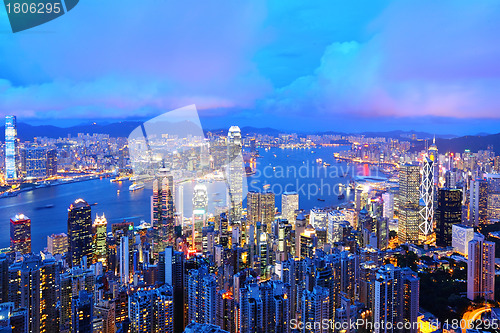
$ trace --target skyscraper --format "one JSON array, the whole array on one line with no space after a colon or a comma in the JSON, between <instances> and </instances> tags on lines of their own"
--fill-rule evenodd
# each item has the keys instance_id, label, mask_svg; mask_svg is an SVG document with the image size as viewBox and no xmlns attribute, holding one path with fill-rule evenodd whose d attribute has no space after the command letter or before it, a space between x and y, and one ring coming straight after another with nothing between
<instances>
[{"instance_id":1,"label":"skyscraper","mask_svg":"<svg viewBox=\"0 0 500 333\"><path fill-rule=\"evenodd\" d=\"M478 226L481 224L487 223L488 212L487 208L488 198L488 182L482 179L470 180L469 205L469 225L474 226Z\"/></svg>"},{"instance_id":2,"label":"skyscraper","mask_svg":"<svg viewBox=\"0 0 500 333\"><path fill-rule=\"evenodd\" d=\"M93 332L93 298L91 293L81 290L78 295L73 298L72 305L72 333Z\"/></svg>"},{"instance_id":3,"label":"skyscraper","mask_svg":"<svg viewBox=\"0 0 500 333\"><path fill-rule=\"evenodd\" d=\"M23 214L18 214L10 219L10 247L13 252L19 252L23 254L31 253L31 221L28 217Z\"/></svg>"},{"instance_id":4,"label":"skyscraper","mask_svg":"<svg viewBox=\"0 0 500 333\"><path fill-rule=\"evenodd\" d=\"M122 236L120 242L119 259L120 279L120 283L123 285L128 285L129 281L129 265L130 261L129 256L129 238L126 236Z\"/></svg>"},{"instance_id":5,"label":"skyscraper","mask_svg":"<svg viewBox=\"0 0 500 333\"><path fill-rule=\"evenodd\" d=\"M429 157L425 156L422 167L422 175L420 191L420 211L421 221L419 227L421 233L425 237L431 234L433 229L434 219L434 199L435 192L434 173L434 169L433 160Z\"/></svg>"},{"instance_id":6,"label":"skyscraper","mask_svg":"<svg viewBox=\"0 0 500 333\"><path fill-rule=\"evenodd\" d=\"M475 300L479 298L483 298L487 300L494 301L495 281L495 243L486 241L483 235L476 233L473 240L470 241L468 245L467 290L467 297L471 300Z\"/></svg>"},{"instance_id":7,"label":"skyscraper","mask_svg":"<svg viewBox=\"0 0 500 333\"><path fill-rule=\"evenodd\" d=\"M51 149L47 151L46 156L47 157L46 164L46 176L48 177L52 177L57 175L57 166L58 168L57 159L57 150L55 149Z\"/></svg>"},{"instance_id":8,"label":"skyscraper","mask_svg":"<svg viewBox=\"0 0 500 333\"><path fill-rule=\"evenodd\" d=\"M254 225L258 222L260 222L267 227L266 231L269 232L271 224L274 222L275 216L275 197L274 193L270 192L265 192L261 193L257 192L249 192L247 196L247 223Z\"/></svg>"},{"instance_id":9,"label":"skyscraper","mask_svg":"<svg viewBox=\"0 0 500 333\"><path fill-rule=\"evenodd\" d=\"M382 194L383 204L383 217L388 219L391 220L394 218L394 194L393 194L389 192L386 192Z\"/></svg>"},{"instance_id":10,"label":"skyscraper","mask_svg":"<svg viewBox=\"0 0 500 333\"><path fill-rule=\"evenodd\" d=\"M282 217L284 219L288 219L289 223L293 224L295 220L296 216L295 212L299 209L299 198L297 193L295 192L284 192L282 195L282 203L281 207Z\"/></svg>"},{"instance_id":11,"label":"skyscraper","mask_svg":"<svg viewBox=\"0 0 500 333\"><path fill-rule=\"evenodd\" d=\"M47 236L47 246L48 252L52 254L53 255L59 254L63 254L68 251L68 239L67 234L63 233L59 233L61 234L53 234L49 236Z\"/></svg>"},{"instance_id":12,"label":"skyscraper","mask_svg":"<svg viewBox=\"0 0 500 333\"><path fill-rule=\"evenodd\" d=\"M418 165L406 164L400 167L399 176L399 212L398 235L398 239L400 243L417 243L419 240L419 227L420 215L418 209L420 195L419 191L420 185L420 169Z\"/></svg>"},{"instance_id":13,"label":"skyscraper","mask_svg":"<svg viewBox=\"0 0 500 333\"><path fill-rule=\"evenodd\" d=\"M18 158L17 135L17 130L16 117L14 116L10 115L5 118L5 177L7 181L11 180L15 180L19 177L18 172Z\"/></svg>"},{"instance_id":14,"label":"skyscraper","mask_svg":"<svg viewBox=\"0 0 500 333\"><path fill-rule=\"evenodd\" d=\"M107 233L107 221L104 213L102 216L96 215L93 225L93 250L94 262L101 262L106 268L107 264L107 245L106 241Z\"/></svg>"},{"instance_id":15,"label":"skyscraper","mask_svg":"<svg viewBox=\"0 0 500 333\"><path fill-rule=\"evenodd\" d=\"M462 191L459 189L450 189L442 188L438 190L437 207L435 219L436 221L436 245L441 246L452 246L452 226L455 224L460 224L462 220Z\"/></svg>"},{"instance_id":16,"label":"skyscraper","mask_svg":"<svg viewBox=\"0 0 500 333\"><path fill-rule=\"evenodd\" d=\"M154 258L157 258L159 252L163 251L167 245L174 245L175 236L174 233L175 221L174 216L175 212L174 201L174 183L173 176L169 175L164 169L160 169L158 177L153 182L153 194L151 198L151 207L153 235L153 254Z\"/></svg>"},{"instance_id":17,"label":"skyscraper","mask_svg":"<svg viewBox=\"0 0 500 333\"><path fill-rule=\"evenodd\" d=\"M242 205L243 195L243 175L242 142L241 131L238 126L231 126L228 133L227 142L227 180L229 189L229 215L228 213L229 222L233 224L241 222ZM246 227L242 226L243 233Z\"/></svg>"},{"instance_id":18,"label":"skyscraper","mask_svg":"<svg viewBox=\"0 0 500 333\"><path fill-rule=\"evenodd\" d=\"M68 241L69 263L70 267L74 267L80 265L81 260L85 257L90 261L92 258L92 245L93 241L92 230L92 226L91 207L84 199L78 199L73 203L72 203L68 209Z\"/></svg>"},{"instance_id":19,"label":"skyscraper","mask_svg":"<svg viewBox=\"0 0 500 333\"><path fill-rule=\"evenodd\" d=\"M46 149L42 148L28 148L24 151L26 151L26 177L34 179L42 179L47 177L47 153Z\"/></svg>"}]
</instances>

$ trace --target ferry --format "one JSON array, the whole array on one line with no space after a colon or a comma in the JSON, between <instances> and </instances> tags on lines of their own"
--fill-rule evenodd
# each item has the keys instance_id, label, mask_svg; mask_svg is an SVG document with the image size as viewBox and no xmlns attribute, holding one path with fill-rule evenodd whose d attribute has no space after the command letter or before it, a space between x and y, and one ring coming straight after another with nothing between
<instances>
[{"instance_id":1,"label":"ferry","mask_svg":"<svg viewBox=\"0 0 500 333\"><path fill-rule=\"evenodd\" d=\"M141 184L135 183L129 186L129 191L134 191L139 190L143 188L144 188L144 184Z\"/></svg>"},{"instance_id":2,"label":"ferry","mask_svg":"<svg viewBox=\"0 0 500 333\"><path fill-rule=\"evenodd\" d=\"M325 162L323 165L326 167L330 166L331 164Z\"/></svg>"}]
</instances>

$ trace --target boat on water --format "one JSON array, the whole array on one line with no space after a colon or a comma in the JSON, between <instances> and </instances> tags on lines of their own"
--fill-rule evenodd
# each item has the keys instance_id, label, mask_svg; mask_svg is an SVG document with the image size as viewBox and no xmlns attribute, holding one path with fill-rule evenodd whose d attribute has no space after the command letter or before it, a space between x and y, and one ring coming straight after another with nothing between
<instances>
[{"instance_id":1,"label":"boat on water","mask_svg":"<svg viewBox=\"0 0 500 333\"><path fill-rule=\"evenodd\" d=\"M134 191L139 190L143 188L144 188L144 184L136 183L133 184L129 186L129 191Z\"/></svg>"},{"instance_id":2,"label":"boat on water","mask_svg":"<svg viewBox=\"0 0 500 333\"><path fill-rule=\"evenodd\" d=\"M44 206L40 206L35 208L36 210L47 209L53 208L56 205L52 204L48 204Z\"/></svg>"},{"instance_id":3,"label":"boat on water","mask_svg":"<svg viewBox=\"0 0 500 333\"><path fill-rule=\"evenodd\" d=\"M331 165L331 164L325 162L323 165L323 166L327 167Z\"/></svg>"},{"instance_id":4,"label":"boat on water","mask_svg":"<svg viewBox=\"0 0 500 333\"><path fill-rule=\"evenodd\" d=\"M317 200L321 202L325 202L325 199L318 198Z\"/></svg>"}]
</instances>

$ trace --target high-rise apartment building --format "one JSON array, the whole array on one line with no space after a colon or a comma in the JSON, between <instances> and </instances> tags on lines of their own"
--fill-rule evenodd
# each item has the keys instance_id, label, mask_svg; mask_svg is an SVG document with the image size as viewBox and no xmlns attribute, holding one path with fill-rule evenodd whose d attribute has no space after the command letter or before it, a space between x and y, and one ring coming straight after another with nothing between
<instances>
[{"instance_id":1,"label":"high-rise apartment building","mask_svg":"<svg viewBox=\"0 0 500 333\"><path fill-rule=\"evenodd\" d=\"M471 300L482 298L493 301L494 300L495 282L495 243L486 241L483 235L476 233L473 240L468 243L467 292L467 297Z\"/></svg>"}]
</instances>

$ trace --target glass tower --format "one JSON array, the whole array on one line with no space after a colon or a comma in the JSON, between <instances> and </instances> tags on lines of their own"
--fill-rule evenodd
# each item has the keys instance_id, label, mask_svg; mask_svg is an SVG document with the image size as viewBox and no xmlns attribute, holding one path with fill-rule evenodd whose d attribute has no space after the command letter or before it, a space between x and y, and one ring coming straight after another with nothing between
<instances>
[{"instance_id":1,"label":"glass tower","mask_svg":"<svg viewBox=\"0 0 500 333\"><path fill-rule=\"evenodd\" d=\"M18 178L17 167L17 135L16 116L6 116L5 123L5 175L6 180L14 180Z\"/></svg>"}]
</instances>

